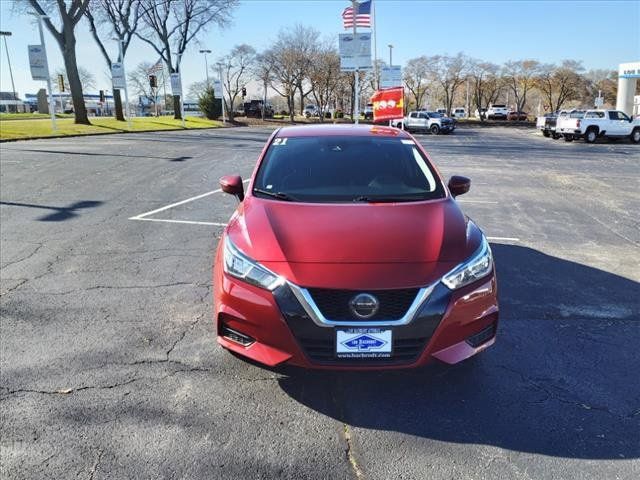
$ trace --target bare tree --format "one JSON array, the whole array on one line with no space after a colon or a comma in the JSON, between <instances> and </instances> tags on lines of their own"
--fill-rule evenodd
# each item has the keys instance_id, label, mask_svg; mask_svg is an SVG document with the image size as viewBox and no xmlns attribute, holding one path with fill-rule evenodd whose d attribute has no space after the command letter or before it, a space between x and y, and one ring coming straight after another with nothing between
<instances>
[{"instance_id":1,"label":"bare tree","mask_svg":"<svg viewBox=\"0 0 640 480\"><path fill-rule=\"evenodd\" d=\"M499 66L492 63L478 60L472 60L469 64L469 76L472 83L472 95L473 103L478 111L481 121L485 121L485 116L482 111L483 108L486 108L497 99L500 89L501 83L498 77Z\"/></svg>"},{"instance_id":2,"label":"bare tree","mask_svg":"<svg viewBox=\"0 0 640 480\"><path fill-rule=\"evenodd\" d=\"M505 63L503 68L502 77L510 92L514 94L517 111L523 111L525 107L528 92L535 86L537 77L540 71L540 63L535 60L522 60L518 61L510 61Z\"/></svg>"},{"instance_id":3,"label":"bare tree","mask_svg":"<svg viewBox=\"0 0 640 480\"><path fill-rule=\"evenodd\" d=\"M615 107L617 95L618 77L618 72L615 70L591 70L582 75L586 84L582 99L582 103L586 105L593 105L595 97L600 93L604 99L604 105L608 104L613 107Z\"/></svg>"},{"instance_id":4,"label":"bare tree","mask_svg":"<svg viewBox=\"0 0 640 480\"><path fill-rule=\"evenodd\" d=\"M189 99L197 99L205 93L208 86L212 85L210 81L208 84L206 79L202 81L199 81L191 83L188 90L187 97Z\"/></svg>"},{"instance_id":5,"label":"bare tree","mask_svg":"<svg viewBox=\"0 0 640 480\"><path fill-rule=\"evenodd\" d=\"M140 97L145 99L150 104L156 105L158 100L157 90L151 89L148 77L148 73L152 66L151 62L142 62L137 65L135 69L131 70L128 75L128 85L132 88L132 92Z\"/></svg>"},{"instance_id":6,"label":"bare tree","mask_svg":"<svg viewBox=\"0 0 640 480\"><path fill-rule=\"evenodd\" d=\"M122 52L118 54L117 62L122 62L132 39L138 27L140 5L138 0L90 0L90 4L85 13L89 23L91 33L99 48L109 69L111 70L113 61L106 48L105 42L113 36L122 44ZM122 121L126 120L124 119L120 89L113 89L116 119Z\"/></svg>"},{"instance_id":7,"label":"bare tree","mask_svg":"<svg viewBox=\"0 0 640 480\"><path fill-rule=\"evenodd\" d=\"M181 58L190 43L195 40L213 24L223 28L230 22L232 9L238 4L238 0L138 0L140 4L140 19L142 23L142 30L135 31L137 36L152 47L162 59L170 73L179 73L180 69ZM180 119L180 95L174 95L174 118Z\"/></svg>"},{"instance_id":8,"label":"bare tree","mask_svg":"<svg viewBox=\"0 0 640 480\"><path fill-rule=\"evenodd\" d=\"M456 92L461 85L465 82L468 59L460 52L454 57L436 55L430 58L428 63L431 76L434 83L440 87L445 108L448 114L450 114Z\"/></svg>"},{"instance_id":9,"label":"bare tree","mask_svg":"<svg viewBox=\"0 0 640 480\"><path fill-rule=\"evenodd\" d=\"M541 65L540 69L540 73L536 80L536 85L538 89L542 94L545 102L551 111L559 111L567 101L581 98L586 88L586 81L580 74L584 69L580 63L572 60L564 60L561 66L549 65Z\"/></svg>"},{"instance_id":10,"label":"bare tree","mask_svg":"<svg viewBox=\"0 0 640 480\"><path fill-rule=\"evenodd\" d=\"M233 121L235 101L242 90L250 79L252 71L256 61L256 52L253 47L245 44L241 44L234 47L231 52L220 60L222 72L222 81L224 85L223 90L227 92L225 102L226 103L230 121ZM211 66L212 69L215 73L215 67Z\"/></svg>"},{"instance_id":11,"label":"bare tree","mask_svg":"<svg viewBox=\"0 0 640 480\"><path fill-rule=\"evenodd\" d=\"M325 112L335 94L340 76L340 58L334 47L329 45L324 45L313 57L309 73L309 79L311 86L311 92L320 112L320 122L324 121Z\"/></svg>"},{"instance_id":12,"label":"bare tree","mask_svg":"<svg viewBox=\"0 0 640 480\"><path fill-rule=\"evenodd\" d=\"M430 68L428 56L421 56L408 61L404 71L404 82L406 87L414 98L416 104L416 108L420 108L423 102L427 89L429 70Z\"/></svg>"},{"instance_id":13,"label":"bare tree","mask_svg":"<svg viewBox=\"0 0 640 480\"><path fill-rule=\"evenodd\" d=\"M74 108L75 124L81 124L90 125L84 100L82 85L77 65L75 28L87 9L90 0L70 0L66 2L61 0L28 0L31 7L37 15L45 17L44 22L46 27L56 41L61 51L64 62ZM17 1L13 4L20 9L28 10L27 4L22 1ZM59 21L59 29L54 24L55 18Z\"/></svg>"},{"instance_id":14,"label":"bare tree","mask_svg":"<svg viewBox=\"0 0 640 480\"><path fill-rule=\"evenodd\" d=\"M263 103L262 114L262 120L265 120L266 100L268 86L272 83L274 79L271 62L269 60L269 55L264 53L263 53L256 56L256 60L254 64L253 73L254 78L260 81L262 85L264 93Z\"/></svg>"},{"instance_id":15,"label":"bare tree","mask_svg":"<svg viewBox=\"0 0 640 480\"><path fill-rule=\"evenodd\" d=\"M78 72L83 90L83 92L92 89L96 88L96 83L95 76L90 71L83 67L78 67ZM51 80L53 90L57 92L59 91L58 80L59 75L62 75L64 83L66 90L69 83L68 78L65 69L62 67L56 70Z\"/></svg>"}]
</instances>

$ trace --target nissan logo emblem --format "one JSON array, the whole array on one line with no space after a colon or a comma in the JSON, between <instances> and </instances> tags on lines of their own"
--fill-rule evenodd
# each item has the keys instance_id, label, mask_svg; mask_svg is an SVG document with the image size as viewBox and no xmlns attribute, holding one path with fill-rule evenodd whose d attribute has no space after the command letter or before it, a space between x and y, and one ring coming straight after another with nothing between
<instances>
[{"instance_id":1,"label":"nissan logo emblem","mask_svg":"<svg viewBox=\"0 0 640 480\"><path fill-rule=\"evenodd\" d=\"M367 293L360 293L352 298L349 303L350 310L357 318L366 319L373 317L379 310L379 300L374 296Z\"/></svg>"}]
</instances>

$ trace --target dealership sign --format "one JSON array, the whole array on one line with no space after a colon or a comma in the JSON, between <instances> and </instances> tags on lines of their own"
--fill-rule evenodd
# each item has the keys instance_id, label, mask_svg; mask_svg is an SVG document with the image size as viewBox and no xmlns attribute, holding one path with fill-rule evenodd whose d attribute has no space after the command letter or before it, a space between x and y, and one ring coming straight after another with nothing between
<instances>
[{"instance_id":1,"label":"dealership sign","mask_svg":"<svg viewBox=\"0 0 640 480\"><path fill-rule=\"evenodd\" d=\"M359 33L355 34L339 34L339 48L341 71L353 71L367 69L371 69L372 65L371 60L371 33Z\"/></svg>"},{"instance_id":2,"label":"dealership sign","mask_svg":"<svg viewBox=\"0 0 640 480\"><path fill-rule=\"evenodd\" d=\"M626 63L620 64L619 69L619 78L640 78L640 62L632 62L630 63Z\"/></svg>"},{"instance_id":3,"label":"dealership sign","mask_svg":"<svg viewBox=\"0 0 640 480\"><path fill-rule=\"evenodd\" d=\"M403 117L404 113L404 89L401 87L387 89L376 91L371 98L373 105L374 122L381 120L391 120Z\"/></svg>"},{"instance_id":4,"label":"dealership sign","mask_svg":"<svg viewBox=\"0 0 640 480\"><path fill-rule=\"evenodd\" d=\"M402 86L402 70L401 66L383 66L380 71L380 88L386 88L397 87Z\"/></svg>"},{"instance_id":5,"label":"dealership sign","mask_svg":"<svg viewBox=\"0 0 640 480\"><path fill-rule=\"evenodd\" d=\"M32 79L34 80L49 81L48 70L48 66L46 52L45 48L41 45L28 45L28 51L30 68Z\"/></svg>"},{"instance_id":6,"label":"dealership sign","mask_svg":"<svg viewBox=\"0 0 640 480\"><path fill-rule=\"evenodd\" d=\"M182 96L182 89L180 73L171 73L170 76L172 94L175 96Z\"/></svg>"},{"instance_id":7,"label":"dealership sign","mask_svg":"<svg viewBox=\"0 0 640 480\"><path fill-rule=\"evenodd\" d=\"M124 89L126 86L126 81L124 67L123 63L118 62L114 62L111 67L112 79L113 89Z\"/></svg>"}]
</instances>

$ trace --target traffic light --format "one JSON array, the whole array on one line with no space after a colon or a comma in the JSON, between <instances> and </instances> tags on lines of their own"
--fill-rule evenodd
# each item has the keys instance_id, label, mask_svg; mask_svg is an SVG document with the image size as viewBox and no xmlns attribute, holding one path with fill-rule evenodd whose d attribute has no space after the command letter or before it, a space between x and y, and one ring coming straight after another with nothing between
<instances>
[{"instance_id":1,"label":"traffic light","mask_svg":"<svg viewBox=\"0 0 640 480\"><path fill-rule=\"evenodd\" d=\"M244 86L242 89L242 97L245 98L246 96L246 89Z\"/></svg>"},{"instance_id":2,"label":"traffic light","mask_svg":"<svg viewBox=\"0 0 640 480\"><path fill-rule=\"evenodd\" d=\"M157 88L157 79L156 75L149 75L149 84L151 88Z\"/></svg>"},{"instance_id":3,"label":"traffic light","mask_svg":"<svg viewBox=\"0 0 640 480\"><path fill-rule=\"evenodd\" d=\"M104 103L105 101L105 97L104 90L101 90L99 91L100 103Z\"/></svg>"}]
</instances>

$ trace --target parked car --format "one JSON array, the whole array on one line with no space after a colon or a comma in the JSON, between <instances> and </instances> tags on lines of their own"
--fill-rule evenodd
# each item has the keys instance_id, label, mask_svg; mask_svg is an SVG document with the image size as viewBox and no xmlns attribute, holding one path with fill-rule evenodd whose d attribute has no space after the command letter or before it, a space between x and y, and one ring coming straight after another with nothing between
<instances>
[{"instance_id":1,"label":"parked car","mask_svg":"<svg viewBox=\"0 0 640 480\"><path fill-rule=\"evenodd\" d=\"M593 143L599 138L629 138L634 143L640 143L640 118L634 119L628 116L623 112L615 110L601 110L587 110L581 117L567 115L558 119L557 124L556 131L564 137L565 141L571 141L575 139L582 138L588 143Z\"/></svg>"},{"instance_id":2,"label":"parked car","mask_svg":"<svg viewBox=\"0 0 640 480\"><path fill-rule=\"evenodd\" d=\"M575 118L579 118L584 114L584 110L577 110L561 110L560 111L546 114L542 117L538 117L537 122L537 126L542 132L545 137L551 136L554 139L558 139L562 136L556 132L556 126L558 118L562 116L574 115Z\"/></svg>"},{"instance_id":3,"label":"parked car","mask_svg":"<svg viewBox=\"0 0 640 480\"><path fill-rule=\"evenodd\" d=\"M453 119L447 117L443 117L440 113L436 112L418 111L411 111L406 117L392 121L392 126L399 128L404 127L404 129L410 132L424 131L428 131L433 134L437 135L441 133L452 133L455 129L455 123Z\"/></svg>"},{"instance_id":4,"label":"parked car","mask_svg":"<svg viewBox=\"0 0 640 480\"><path fill-rule=\"evenodd\" d=\"M527 120L528 115L526 112L518 111L519 112L514 111L510 111L507 115L507 120L514 121L523 121Z\"/></svg>"},{"instance_id":5,"label":"parked car","mask_svg":"<svg viewBox=\"0 0 640 480\"><path fill-rule=\"evenodd\" d=\"M304 111L304 116L307 118L318 116L320 115L320 111L316 105L306 105Z\"/></svg>"},{"instance_id":6,"label":"parked car","mask_svg":"<svg viewBox=\"0 0 640 480\"><path fill-rule=\"evenodd\" d=\"M452 112L452 117L457 118L455 119L466 118L467 116L467 114L465 109L463 108L455 108Z\"/></svg>"},{"instance_id":7,"label":"parked car","mask_svg":"<svg viewBox=\"0 0 640 480\"><path fill-rule=\"evenodd\" d=\"M267 141L246 192L241 176L225 176L219 181L223 191L237 197L240 203L222 234L215 256L213 282L214 318L217 342L225 349L271 367L284 364L317 369L378 369L418 367L437 360L454 365L494 344L499 317L494 261L488 240L478 226L465 215L454 198L469 191L470 179L454 175L446 184L420 144L406 132L387 127L328 125L280 128Z\"/></svg>"},{"instance_id":8,"label":"parked car","mask_svg":"<svg viewBox=\"0 0 640 480\"><path fill-rule=\"evenodd\" d=\"M373 118L373 105L374 104L370 103L366 105L366 106L363 113L365 121L366 120L372 120Z\"/></svg>"},{"instance_id":9,"label":"parked car","mask_svg":"<svg viewBox=\"0 0 640 480\"><path fill-rule=\"evenodd\" d=\"M251 100L250 102L246 102L243 104L244 110L244 114L248 117L253 117L257 118L262 117L263 100ZM266 104L264 108L265 110L265 117L268 118L273 117L274 112L273 108L270 104Z\"/></svg>"},{"instance_id":10,"label":"parked car","mask_svg":"<svg viewBox=\"0 0 640 480\"><path fill-rule=\"evenodd\" d=\"M509 110L506 105L502 104L494 104L487 109L486 116L489 119L506 119Z\"/></svg>"},{"instance_id":11,"label":"parked car","mask_svg":"<svg viewBox=\"0 0 640 480\"><path fill-rule=\"evenodd\" d=\"M437 109L436 112L440 114L443 117L447 117L447 110L443 108L439 108L441 109Z\"/></svg>"}]
</instances>

